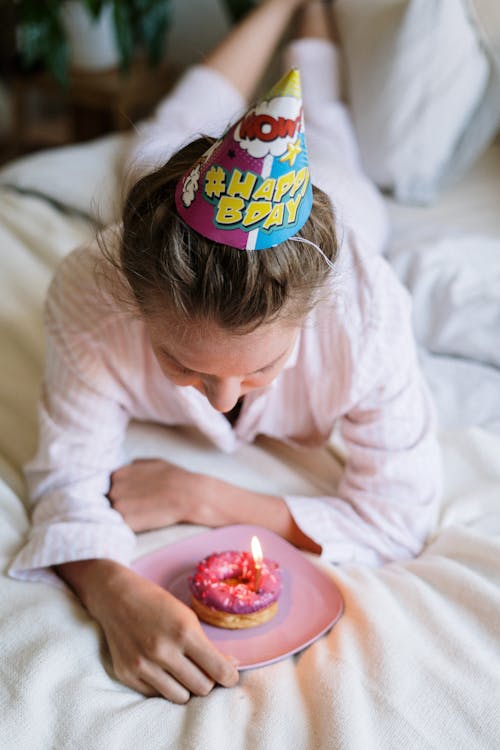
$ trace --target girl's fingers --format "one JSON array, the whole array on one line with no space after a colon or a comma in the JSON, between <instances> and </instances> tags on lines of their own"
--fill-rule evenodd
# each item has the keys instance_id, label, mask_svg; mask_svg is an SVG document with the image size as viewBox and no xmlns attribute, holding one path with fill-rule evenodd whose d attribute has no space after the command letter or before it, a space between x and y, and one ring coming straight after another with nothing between
<instances>
[{"instance_id":1,"label":"girl's fingers","mask_svg":"<svg viewBox=\"0 0 500 750\"><path fill-rule=\"evenodd\" d=\"M230 661L211 644L201 630L201 633L196 633L190 641L185 647L185 652L188 657L213 680L217 683L225 687L232 687L238 682L239 678L238 672L234 664Z\"/></svg>"},{"instance_id":2,"label":"girl's fingers","mask_svg":"<svg viewBox=\"0 0 500 750\"><path fill-rule=\"evenodd\" d=\"M158 689L158 688L148 682L147 679L138 679L136 685L132 686L135 690L143 695L148 698L165 698L175 703L179 702L186 703L189 697L185 700L179 701L172 700L169 696L163 695Z\"/></svg>"},{"instance_id":3,"label":"girl's fingers","mask_svg":"<svg viewBox=\"0 0 500 750\"><path fill-rule=\"evenodd\" d=\"M188 658L177 652L174 660L163 663L158 659L154 661L148 660L142 660L140 670L135 674L121 675L120 680L147 697L161 696L177 704L185 704L189 699L191 694L199 696L208 696L216 683L205 674Z\"/></svg>"},{"instance_id":4,"label":"girl's fingers","mask_svg":"<svg viewBox=\"0 0 500 750\"><path fill-rule=\"evenodd\" d=\"M158 690L154 687L138 677L130 675L126 676L120 676L119 678L117 674L118 679L126 686L147 697L158 697L159 695Z\"/></svg>"},{"instance_id":5,"label":"girl's fingers","mask_svg":"<svg viewBox=\"0 0 500 750\"><path fill-rule=\"evenodd\" d=\"M170 658L168 662L163 664L158 661L158 666L163 668L167 673L194 695L201 696L206 696L211 692L216 682L206 674L188 657L177 651L174 658Z\"/></svg>"},{"instance_id":6,"label":"girl's fingers","mask_svg":"<svg viewBox=\"0 0 500 750\"><path fill-rule=\"evenodd\" d=\"M154 695L159 695L176 704L184 704L189 701L191 694L189 690L170 674L157 665L150 662L141 675L141 683L147 685L148 689L152 690Z\"/></svg>"}]
</instances>

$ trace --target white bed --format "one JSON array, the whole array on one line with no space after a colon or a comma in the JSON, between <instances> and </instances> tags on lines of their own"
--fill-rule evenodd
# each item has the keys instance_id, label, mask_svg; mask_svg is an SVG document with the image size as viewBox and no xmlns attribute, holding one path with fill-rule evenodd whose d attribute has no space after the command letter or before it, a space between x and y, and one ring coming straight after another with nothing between
<instances>
[{"instance_id":1,"label":"white bed","mask_svg":"<svg viewBox=\"0 0 500 750\"><path fill-rule=\"evenodd\" d=\"M114 680L99 629L71 594L47 585L16 582L6 577L8 563L23 541L29 524L21 467L35 449L37 402L43 354L41 307L50 276L61 256L94 233L93 219L113 220L120 190L122 157L129 136L112 136L93 143L29 157L0 170L1 323L0 420L0 638L2 645L0 672L1 749L108 749L268 750L274 748L363 750L382 749L496 750L500 745L500 360L500 219L499 206L500 144L493 145L461 182L428 208L410 208L388 201L393 230L387 256L414 295L415 323L425 371L437 401L446 482L439 522L419 559L372 569L355 566L324 568L342 590L346 614L330 632L301 653L264 668L243 672L238 686L230 690L215 689L210 696L179 707L160 699L145 699ZM267 441L243 448L236 456L221 455L195 434L136 423L128 430L127 449L130 456L159 455L265 492L313 493L340 471L333 450L300 453ZM203 529L183 526L143 534L138 541L138 556Z\"/></svg>"}]
</instances>

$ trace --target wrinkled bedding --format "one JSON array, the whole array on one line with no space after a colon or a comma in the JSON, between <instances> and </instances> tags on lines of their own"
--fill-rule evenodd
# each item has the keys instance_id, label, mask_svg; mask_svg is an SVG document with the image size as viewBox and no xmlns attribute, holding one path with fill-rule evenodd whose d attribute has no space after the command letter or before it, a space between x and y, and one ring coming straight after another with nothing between
<instances>
[{"instance_id":1,"label":"wrinkled bedding","mask_svg":"<svg viewBox=\"0 0 500 750\"><path fill-rule=\"evenodd\" d=\"M127 136L116 136L15 163L0 171L1 322L0 417L0 636L2 647L0 694L2 725L0 747L47 748L241 749L297 748L301 750L386 748L497 749L500 735L500 465L499 311L500 223L495 207L500 171L499 146L493 147L474 173L433 209L406 209L389 205L394 229L388 258L413 294L415 322L425 372L437 401L446 484L440 517L427 547L417 560L372 570L357 566L327 567L310 555L338 583L345 600L345 615L329 633L300 654L264 668L243 672L237 688L216 690L206 699L193 698L187 706L175 706L161 699L145 699L114 680L99 629L71 594L50 586L10 581L4 572L28 530L28 511L21 469L36 443L36 407L43 354L41 315L43 296L56 263L71 248L93 235L97 223L107 223L115 218L121 192L120 160ZM334 450L301 453L265 440L243 448L234 456L221 455L195 433L133 423L125 445L129 456L161 456L264 492L314 493L341 470ZM204 529L181 526L140 535L137 556Z\"/></svg>"},{"instance_id":2,"label":"wrinkled bedding","mask_svg":"<svg viewBox=\"0 0 500 750\"><path fill-rule=\"evenodd\" d=\"M463 428L471 425L482 426L500 435L500 400L496 394L500 393L500 297L498 293L500 278L500 214L498 210L498 193L500 181L500 142L498 138L464 180L443 196L437 204L424 209L407 207L388 201L388 205L393 231L387 254L394 269L412 294L415 332L420 345L422 366L433 391L442 425L450 429Z\"/></svg>"}]
</instances>

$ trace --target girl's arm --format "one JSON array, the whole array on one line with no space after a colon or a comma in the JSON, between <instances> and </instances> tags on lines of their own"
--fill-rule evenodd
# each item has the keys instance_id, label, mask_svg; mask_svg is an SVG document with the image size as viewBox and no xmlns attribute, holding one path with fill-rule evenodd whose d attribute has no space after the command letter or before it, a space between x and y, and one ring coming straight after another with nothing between
<instances>
[{"instance_id":1,"label":"girl's arm","mask_svg":"<svg viewBox=\"0 0 500 750\"><path fill-rule=\"evenodd\" d=\"M253 492L210 476L194 473L160 459L143 459L124 466L113 473L109 495L112 504L134 531L139 532L181 522L214 527L240 523L256 524L270 529L296 546L312 552L319 552L322 548L303 533L295 521L283 498L273 495Z\"/></svg>"},{"instance_id":2,"label":"girl's arm","mask_svg":"<svg viewBox=\"0 0 500 750\"><path fill-rule=\"evenodd\" d=\"M128 418L126 389L122 389L121 381L128 363L130 327L117 325L110 339L105 336L109 322L109 300L102 305L98 287L87 277L95 269L95 256L85 250L73 253L61 265L50 290L47 309L46 328L48 334L44 394L39 408L40 426L39 449L26 471L34 509L29 538L10 566L9 575L26 580L66 581L103 629L117 678L145 695L161 695L175 702L184 703L191 694L206 695L216 682L228 686L237 682L237 671L206 638L194 613L169 593L147 581L126 566L135 548L135 536L119 514L111 507L107 496L112 468L120 464L121 447ZM112 345L125 355L114 359L115 370L106 365Z\"/></svg>"},{"instance_id":3,"label":"girl's arm","mask_svg":"<svg viewBox=\"0 0 500 750\"><path fill-rule=\"evenodd\" d=\"M297 10L308 4L308 0L264 0L245 17L205 59L205 65L218 72L247 100L253 96L256 88L267 69L281 37Z\"/></svg>"},{"instance_id":4,"label":"girl's arm","mask_svg":"<svg viewBox=\"0 0 500 750\"><path fill-rule=\"evenodd\" d=\"M143 578L130 569L109 559L70 562L57 566L57 572L71 587L92 616L97 620L103 629L110 652L115 675L121 682L147 696L162 696L176 703L186 703L192 694L205 697L217 683L229 688L238 682L238 673L234 665L213 646L204 633L194 612L162 588Z\"/></svg>"},{"instance_id":5,"label":"girl's arm","mask_svg":"<svg viewBox=\"0 0 500 750\"><path fill-rule=\"evenodd\" d=\"M45 314L46 350L44 380L38 410L38 449L25 471L33 513L29 538L11 565L9 573L16 578L59 582L51 566L71 560L94 558L108 558L124 563L129 560L135 547L135 537L120 515L111 508L107 496L110 472L123 461L122 444L129 418L124 391L105 364L104 355L108 342L92 333L96 330L107 331L108 321L107 307L92 278L97 256L91 247L73 252L62 262L50 287Z\"/></svg>"}]
</instances>

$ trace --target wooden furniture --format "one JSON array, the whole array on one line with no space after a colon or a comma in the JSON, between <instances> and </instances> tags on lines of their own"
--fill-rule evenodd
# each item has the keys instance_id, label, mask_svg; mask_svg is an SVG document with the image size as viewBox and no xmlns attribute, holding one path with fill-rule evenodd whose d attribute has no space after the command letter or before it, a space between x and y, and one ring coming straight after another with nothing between
<instances>
[{"instance_id":1,"label":"wooden furniture","mask_svg":"<svg viewBox=\"0 0 500 750\"><path fill-rule=\"evenodd\" d=\"M11 143L14 152L20 153L37 148L91 139L108 132L128 129L136 121L149 114L173 83L175 76L172 66L150 68L144 60L140 59L134 62L129 71L123 73L117 70L98 72L73 71L70 75L68 87L63 90L48 73L17 74L12 78L13 116Z\"/></svg>"}]
</instances>

